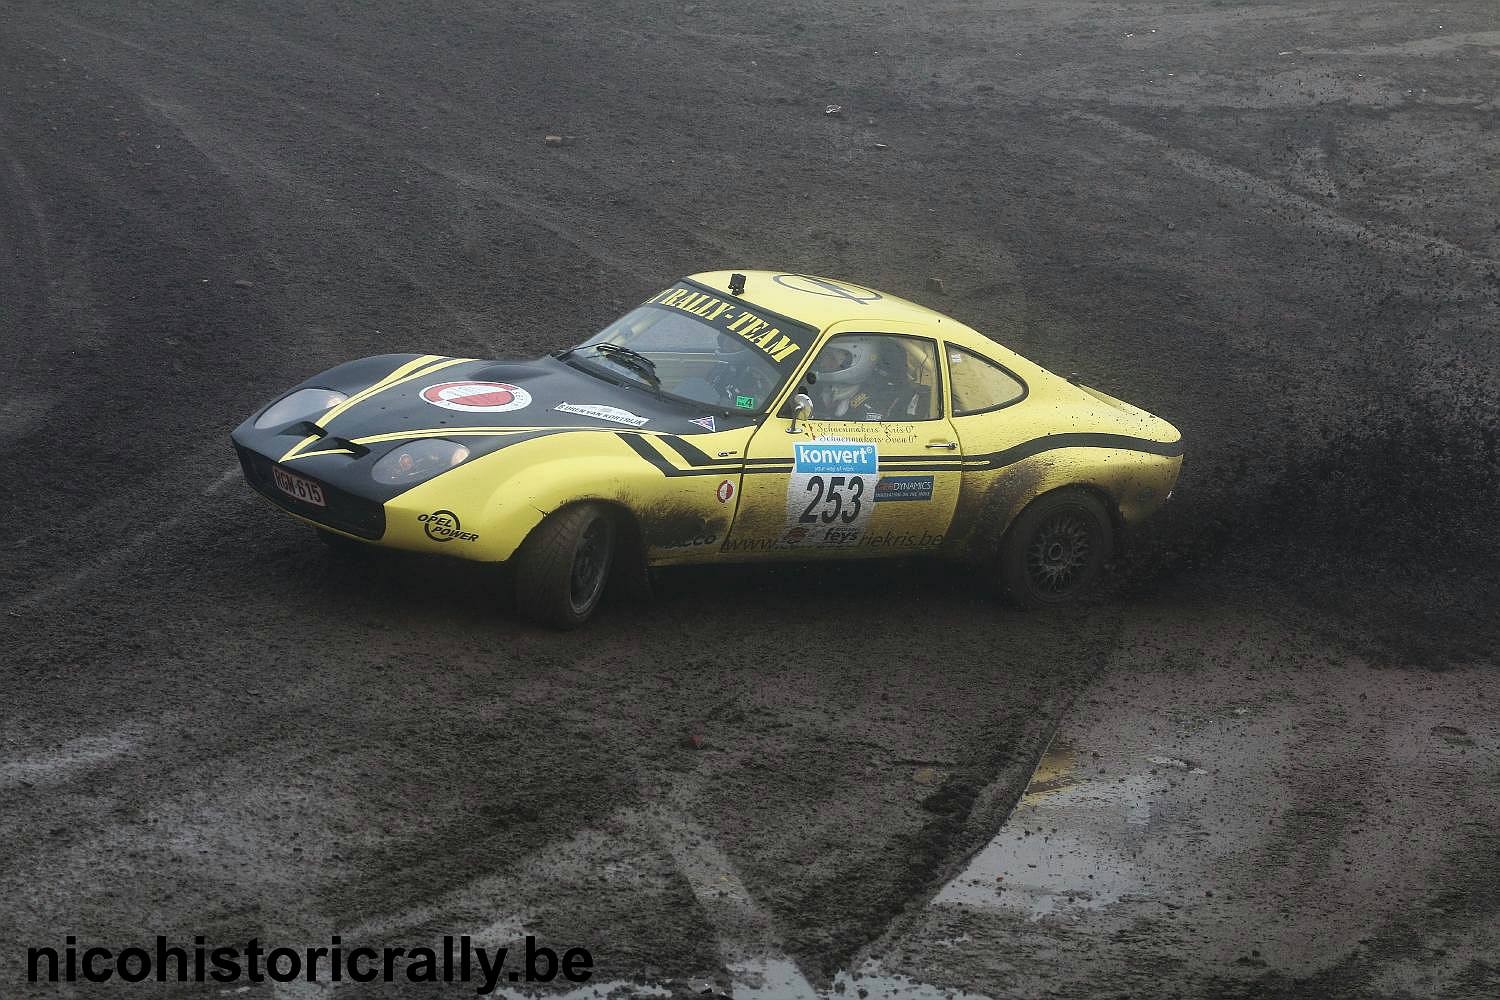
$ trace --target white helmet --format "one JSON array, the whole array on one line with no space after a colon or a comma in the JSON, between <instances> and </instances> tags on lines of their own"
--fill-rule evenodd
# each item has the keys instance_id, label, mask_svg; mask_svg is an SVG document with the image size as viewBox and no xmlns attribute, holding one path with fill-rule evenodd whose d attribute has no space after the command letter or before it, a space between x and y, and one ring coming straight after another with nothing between
<instances>
[{"instance_id":1,"label":"white helmet","mask_svg":"<svg viewBox=\"0 0 1500 1000\"><path fill-rule=\"evenodd\" d=\"M878 338L854 335L837 337L830 341L819 354L813 368L818 382L833 385L852 385L862 383L871 375L878 363L880 345Z\"/></svg>"}]
</instances>

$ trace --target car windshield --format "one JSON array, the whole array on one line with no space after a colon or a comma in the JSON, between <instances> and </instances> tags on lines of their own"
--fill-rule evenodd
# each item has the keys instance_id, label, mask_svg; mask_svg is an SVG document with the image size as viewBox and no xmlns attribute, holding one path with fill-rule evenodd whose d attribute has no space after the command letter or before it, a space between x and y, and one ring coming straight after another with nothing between
<instances>
[{"instance_id":1,"label":"car windshield","mask_svg":"<svg viewBox=\"0 0 1500 1000\"><path fill-rule=\"evenodd\" d=\"M817 335L813 329L740 300L687 282L681 282L650 298L572 351L569 358L598 373L639 383L679 399L746 415L762 413L798 364Z\"/></svg>"}]
</instances>

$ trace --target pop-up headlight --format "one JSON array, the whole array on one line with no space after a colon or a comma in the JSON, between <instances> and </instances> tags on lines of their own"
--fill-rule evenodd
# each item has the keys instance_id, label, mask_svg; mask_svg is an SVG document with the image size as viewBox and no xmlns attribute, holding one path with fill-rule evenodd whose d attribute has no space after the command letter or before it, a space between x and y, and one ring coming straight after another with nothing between
<instances>
[{"instance_id":1,"label":"pop-up headlight","mask_svg":"<svg viewBox=\"0 0 1500 1000\"><path fill-rule=\"evenodd\" d=\"M311 419L344 402L348 398L346 394L335 390L316 388L308 388L295 391L270 406L255 422L253 426L259 429L287 424L295 421Z\"/></svg>"}]
</instances>

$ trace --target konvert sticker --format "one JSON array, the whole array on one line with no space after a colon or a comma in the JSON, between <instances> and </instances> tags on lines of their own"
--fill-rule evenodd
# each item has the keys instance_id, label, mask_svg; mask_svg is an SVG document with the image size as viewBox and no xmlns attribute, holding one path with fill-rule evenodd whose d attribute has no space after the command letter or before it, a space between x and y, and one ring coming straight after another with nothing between
<instances>
[{"instance_id":1,"label":"konvert sticker","mask_svg":"<svg viewBox=\"0 0 1500 1000\"><path fill-rule=\"evenodd\" d=\"M531 405L531 396L525 389L506 383L479 381L452 381L433 384L421 390L420 397L424 402L446 409L464 412L501 412L521 409Z\"/></svg>"},{"instance_id":2,"label":"konvert sticker","mask_svg":"<svg viewBox=\"0 0 1500 1000\"><path fill-rule=\"evenodd\" d=\"M842 473L875 476L878 466L878 449L874 443L847 442L829 439L810 442L798 442L794 444L794 473Z\"/></svg>"},{"instance_id":3,"label":"konvert sticker","mask_svg":"<svg viewBox=\"0 0 1500 1000\"><path fill-rule=\"evenodd\" d=\"M794 443L794 468L788 482L785 525L780 540L781 545L804 545L822 547L843 547L857 545L864 534L872 513L874 488L878 475L878 447L872 443L831 440Z\"/></svg>"},{"instance_id":4,"label":"konvert sticker","mask_svg":"<svg viewBox=\"0 0 1500 1000\"><path fill-rule=\"evenodd\" d=\"M711 415L698 418L691 419L690 422L706 429L711 432L716 430L715 418Z\"/></svg>"},{"instance_id":5,"label":"konvert sticker","mask_svg":"<svg viewBox=\"0 0 1500 1000\"><path fill-rule=\"evenodd\" d=\"M579 404L564 402L553 408L557 411L585 416L634 427L644 426L650 418L637 415L621 408L600 404Z\"/></svg>"}]
</instances>

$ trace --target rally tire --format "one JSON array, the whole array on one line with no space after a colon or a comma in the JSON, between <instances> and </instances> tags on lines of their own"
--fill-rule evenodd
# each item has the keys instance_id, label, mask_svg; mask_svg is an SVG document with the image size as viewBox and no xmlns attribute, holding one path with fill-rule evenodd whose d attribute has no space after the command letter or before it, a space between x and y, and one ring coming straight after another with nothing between
<instances>
[{"instance_id":1,"label":"rally tire","mask_svg":"<svg viewBox=\"0 0 1500 1000\"><path fill-rule=\"evenodd\" d=\"M596 503L578 503L552 513L525 539L514 560L517 611L525 617L561 629L577 629L590 619L600 603L613 565L618 532L615 518L607 507Z\"/></svg>"},{"instance_id":2,"label":"rally tire","mask_svg":"<svg viewBox=\"0 0 1500 1000\"><path fill-rule=\"evenodd\" d=\"M1082 489L1063 489L1043 496L1032 502L1016 520L1001 542L998 567L1001 586L1008 599L1024 609L1067 604L1088 592L1097 583L1113 547L1113 522L1103 501Z\"/></svg>"}]
</instances>

